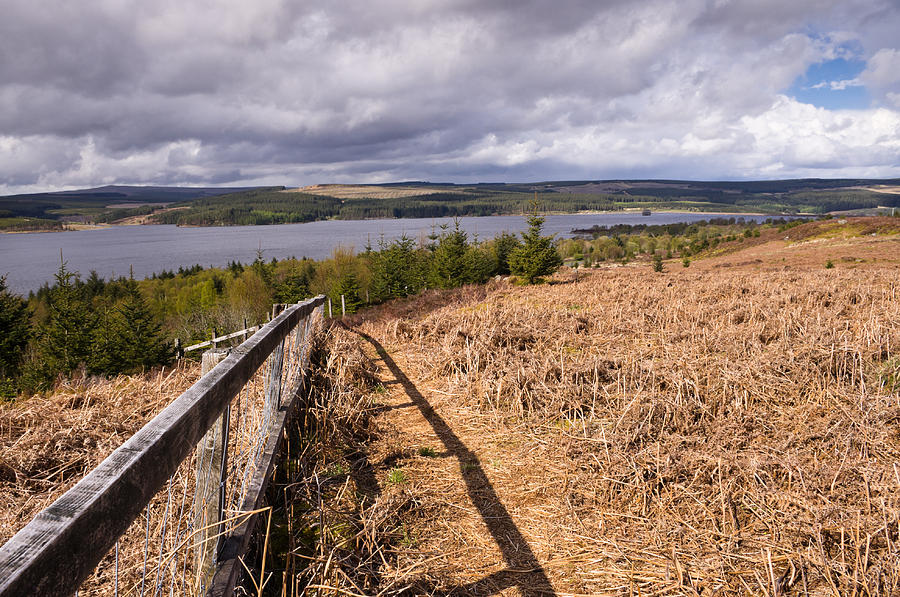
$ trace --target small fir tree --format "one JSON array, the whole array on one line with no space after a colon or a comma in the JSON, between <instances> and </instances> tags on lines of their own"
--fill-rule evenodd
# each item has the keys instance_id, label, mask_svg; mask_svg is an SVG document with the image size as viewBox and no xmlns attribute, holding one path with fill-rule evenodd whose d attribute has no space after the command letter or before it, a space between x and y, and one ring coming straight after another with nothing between
<instances>
[{"instance_id":1,"label":"small fir tree","mask_svg":"<svg viewBox=\"0 0 900 597\"><path fill-rule=\"evenodd\" d=\"M382 240L380 251L370 253L372 274L371 291L371 297L374 302L380 302L393 298L407 296L419 292L424 286L424 272L422 255L415 245L415 241L405 235L389 244L385 244Z\"/></svg>"},{"instance_id":2,"label":"small fir tree","mask_svg":"<svg viewBox=\"0 0 900 597\"><path fill-rule=\"evenodd\" d=\"M116 308L111 321L114 345L119 355L120 371L108 371L108 373L133 372L170 362L172 355L172 349L161 333L161 325L147 305L134 278L129 278L125 287L126 295Z\"/></svg>"},{"instance_id":3,"label":"small fir tree","mask_svg":"<svg viewBox=\"0 0 900 597\"><path fill-rule=\"evenodd\" d=\"M77 275L69 271L64 260L55 276L55 284L49 291L47 300L48 314L47 321L38 328L38 340L36 353L37 361L36 365L42 372L40 385L45 387L58 375L68 375L90 358L91 352L91 339L95 318L77 287Z\"/></svg>"},{"instance_id":4,"label":"small fir tree","mask_svg":"<svg viewBox=\"0 0 900 597\"><path fill-rule=\"evenodd\" d=\"M500 275L506 275L510 274L509 257L514 250L522 246L516 235L503 232L493 240L493 250L497 265L496 273Z\"/></svg>"},{"instance_id":5,"label":"small fir tree","mask_svg":"<svg viewBox=\"0 0 900 597\"><path fill-rule=\"evenodd\" d=\"M553 244L552 237L541 236L544 218L532 214L528 219L529 228L527 232L522 233L522 245L511 252L508 260L511 273L525 284L534 284L542 282L544 277L552 274L562 265L562 259Z\"/></svg>"},{"instance_id":6,"label":"small fir tree","mask_svg":"<svg viewBox=\"0 0 900 597\"><path fill-rule=\"evenodd\" d=\"M493 276L497 269L497 261L493 251L483 245L472 245L467 249L464 259L466 270L465 283L480 284L484 283Z\"/></svg>"},{"instance_id":7,"label":"small fir tree","mask_svg":"<svg viewBox=\"0 0 900 597\"><path fill-rule=\"evenodd\" d=\"M467 282L468 275L466 259L466 253L469 247L467 234L460 229L459 219L456 219L453 232L444 231L439 237L432 257L429 275L429 286L436 288L451 288L461 286Z\"/></svg>"},{"instance_id":8,"label":"small fir tree","mask_svg":"<svg viewBox=\"0 0 900 597\"><path fill-rule=\"evenodd\" d=\"M310 288L310 283L315 272L311 261L305 259L297 265L293 266L283 280L275 285L274 300L279 303L296 303L312 295Z\"/></svg>"},{"instance_id":9,"label":"small fir tree","mask_svg":"<svg viewBox=\"0 0 900 597\"><path fill-rule=\"evenodd\" d=\"M31 334L27 304L24 299L8 291L5 276L0 276L0 384L19 376L19 365L22 361L24 351Z\"/></svg>"},{"instance_id":10,"label":"small fir tree","mask_svg":"<svg viewBox=\"0 0 900 597\"><path fill-rule=\"evenodd\" d=\"M117 331L114 322L115 309L108 307L97 310L96 322L91 344L91 352L87 364L88 371L93 374L102 375L118 373L125 369L116 336Z\"/></svg>"},{"instance_id":11,"label":"small fir tree","mask_svg":"<svg viewBox=\"0 0 900 597\"><path fill-rule=\"evenodd\" d=\"M334 289L334 293L332 299L339 310L341 303L341 297L343 294L345 307L347 314L355 313L363 303L361 295L361 287L354 272L348 270L340 278Z\"/></svg>"}]
</instances>

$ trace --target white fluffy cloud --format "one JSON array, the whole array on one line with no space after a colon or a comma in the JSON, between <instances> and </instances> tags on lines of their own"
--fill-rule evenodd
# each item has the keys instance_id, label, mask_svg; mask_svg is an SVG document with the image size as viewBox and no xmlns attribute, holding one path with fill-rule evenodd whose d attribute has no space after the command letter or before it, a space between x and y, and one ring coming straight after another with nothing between
<instances>
[{"instance_id":1,"label":"white fluffy cloud","mask_svg":"<svg viewBox=\"0 0 900 597\"><path fill-rule=\"evenodd\" d=\"M277 0L211 2L204 0L91 0L84 2L5 0L0 30L0 192L28 191L111 183L200 184L303 184L316 182L418 179L471 181L619 177L737 178L860 175L899 176L900 53L892 40L900 26L900 10L892 0L821 0L613 1L485 3L468 0L431 0L427 2L324 0L294 3ZM813 63L845 55L850 43L869 65L859 78L877 102L869 111L833 112L798 103L782 94Z\"/></svg>"}]
</instances>

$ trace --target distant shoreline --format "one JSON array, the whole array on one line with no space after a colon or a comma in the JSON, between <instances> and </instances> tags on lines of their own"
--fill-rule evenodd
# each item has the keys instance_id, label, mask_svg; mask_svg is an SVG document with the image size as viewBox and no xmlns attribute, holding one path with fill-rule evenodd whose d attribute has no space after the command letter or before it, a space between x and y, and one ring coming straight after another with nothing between
<instances>
[{"instance_id":1,"label":"distant shoreline","mask_svg":"<svg viewBox=\"0 0 900 597\"><path fill-rule=\"evenodd\" d=\"M96 224L64 223L63 230L4 230L0 233L7 234L58 233L72 231L98 230L132 226L160 226L173 224L144 223L104 223ZM652 213L699 215L714 217L770 217L774 218L785 217L817 217L821 214L772 214L760 212L714 212L667 209L651 209ZM547 211L540 214L541 216L556 215L638 215L642 213L643 209L635 209L568 212ZM226 228L248 225L217 225L205 226L193 225L175 225L180 228ZM505 216L516 217L526 217L530 214L493 214L489 216L466 215L457 217L468 218ZM421 218L369 218L371 219L351 220L346 221L390 221ZM283 224L262 224L256 226L263 228ZM453 218L458 216L440 216L433 219ZM294 222L293 224L310 222Z\"/></svg>"}]
</instances>

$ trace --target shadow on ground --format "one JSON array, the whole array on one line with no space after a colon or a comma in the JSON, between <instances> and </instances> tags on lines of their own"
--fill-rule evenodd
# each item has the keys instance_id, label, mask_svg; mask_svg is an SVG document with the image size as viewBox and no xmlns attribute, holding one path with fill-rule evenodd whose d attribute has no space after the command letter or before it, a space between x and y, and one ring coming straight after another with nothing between
<instances>
[{"instance_id":1,"label":"shadow on ground","mask_svg":"<svg viewBox=\"0 0 900 597\"><path fill-rule=\"evenodd\" d=\"M450 588L443 587L441 593L455 595L490 595L515 586L524 597L552 596L556 594L545 571L493 488L476 454L467 448L444 419L440 416L377 340L357 330L352 330L372 345L407 395L433 428L449 455L456 458L470 498L500 550L508 568L494 573L473 583Z\"/></svg>"}]
</instances>

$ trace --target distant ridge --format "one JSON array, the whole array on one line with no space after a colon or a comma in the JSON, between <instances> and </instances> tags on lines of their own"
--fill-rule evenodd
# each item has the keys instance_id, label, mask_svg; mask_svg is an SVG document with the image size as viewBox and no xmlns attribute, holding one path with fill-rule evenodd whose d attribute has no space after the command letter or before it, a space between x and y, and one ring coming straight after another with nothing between
<instances>
[{"instance_id":1,"label":"distant ridge","mask_svg":"<svg viewBox=\"0 0 900 597\"><path fill-rule=\"evenodd\" d=\"M164 202L214 196L255 189L261 187L180 187L158 186L120 185L107 185L99 187L61 191L10 195L0 197L5 200L50 200L62 197L76 197L88 199L95 198L126 199L145 202Z\"/></svg>"}]
</instances>

